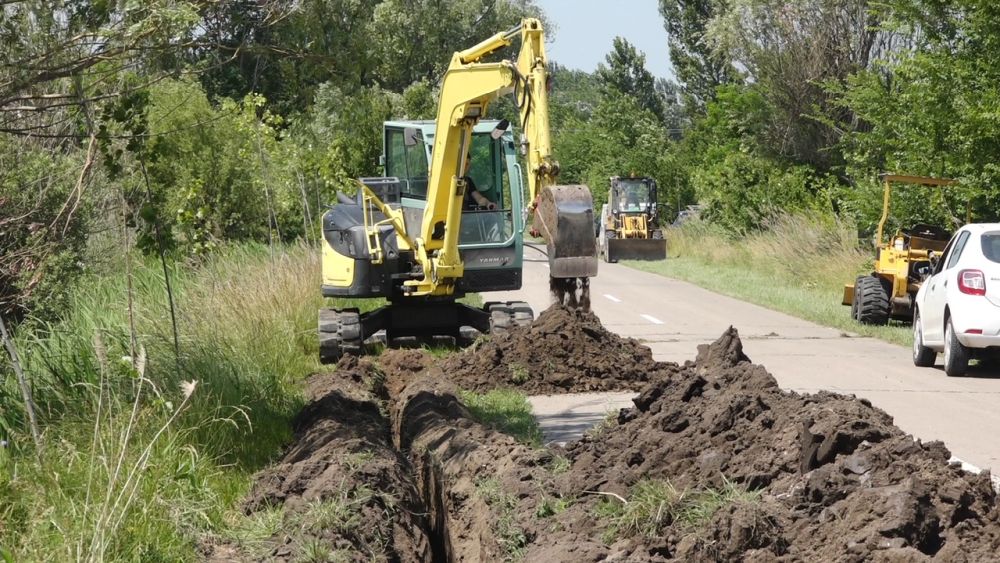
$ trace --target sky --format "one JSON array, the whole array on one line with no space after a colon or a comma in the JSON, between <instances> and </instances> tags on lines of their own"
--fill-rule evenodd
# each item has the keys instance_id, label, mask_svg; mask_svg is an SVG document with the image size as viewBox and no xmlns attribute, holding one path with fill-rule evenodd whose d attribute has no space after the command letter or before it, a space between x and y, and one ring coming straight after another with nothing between
<instances>
[{"instance_id":1,"label":"sky","mask_svg":"<svg viewBox=\"0 0 1000 563\"><path fill-rule=\"evenodd\" d=\"M658 8L658 0L535 0L547 15L548 20L556 25L555 36L547 44L547 56L563 66L593 72L612 48L614 36L623 36L639 50L646 54L646 68L656 77L669 78L673 76L668 53L667 35Z\"/></svg>"}]
</instances>

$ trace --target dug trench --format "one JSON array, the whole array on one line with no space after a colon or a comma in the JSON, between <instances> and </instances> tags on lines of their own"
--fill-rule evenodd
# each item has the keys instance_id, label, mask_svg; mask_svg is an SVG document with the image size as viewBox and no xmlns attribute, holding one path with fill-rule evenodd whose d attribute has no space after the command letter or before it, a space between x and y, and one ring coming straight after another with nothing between
<instances>
[{"instance_id":1,"label":"dug trench","mask_svg":"<svg viewBox=\"0 0 1000 563\"><path fill-rule=\"evenodd\" d=\"M420 351L389 351L377 359L344 359L335 372L310 379L311 402L296 421L296 440L279 464L261 473L244 506L248 516L276 514L276 528L249 553L247 542L233 541L212 547L209 558L234 560L539 561L930 561L981 561L994 559L1000 547L1000 514L988 474L973 475L950 463L944 444L918 442L893 425L891 417L864 400L830 393L803 395L781 390L766 369L749 361L734 328L698 350L696 359L682 365L654 362L645 347L607 332L592 314L556 308L543 313L534 325L491 340L442 361ZM536 390L642 389L633 406L564 448L531 446L473 419L457 388L487 389L491 377L496 385Z\"/></svg>"}]
</instances>

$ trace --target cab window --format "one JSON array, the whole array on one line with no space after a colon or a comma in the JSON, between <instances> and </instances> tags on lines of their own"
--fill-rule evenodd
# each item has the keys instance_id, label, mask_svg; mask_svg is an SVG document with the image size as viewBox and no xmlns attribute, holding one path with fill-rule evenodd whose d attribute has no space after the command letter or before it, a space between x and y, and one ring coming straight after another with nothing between
<instances>
[{"instance_id":1,"label":"cab window","mask_svg":"<svg viewBox=\"0 0 1000 563\"><path fill-rule=\"evenodd\" d=\"M415 143L407 145L404 138L404 129L387 129L386 134L386 175L400 178L402 195L423 199L426 198L428 179L428 169L426 147L422 138L417 138Z\"/></svg>"}]
</instances>

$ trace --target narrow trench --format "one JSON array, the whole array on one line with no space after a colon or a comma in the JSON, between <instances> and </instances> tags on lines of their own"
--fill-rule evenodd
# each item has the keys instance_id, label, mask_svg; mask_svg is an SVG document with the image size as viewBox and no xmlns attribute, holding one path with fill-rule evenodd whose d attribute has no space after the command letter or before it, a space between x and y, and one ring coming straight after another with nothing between
<instances>
[{"instance_id":1,"label":"narrow trench","mask_svg":"<svg viewBox=\"0 0 1000 563\"><path fill-rule=\"evenodd\" d=\"M392 424L383 415L382 422L390 443L397 454L408 483L417 493L418 504L415 508L415 513L427 515L421 525L430 545L431 555L430 563L449 563L452 559L452 554L443 481L440 469L429 452L422 453L419 466L415 468L408 453L399 449L396 445L400 441L393 435ZM378 400L384 407L388 401L379 396Z\"/></svg>"}]
</instances>

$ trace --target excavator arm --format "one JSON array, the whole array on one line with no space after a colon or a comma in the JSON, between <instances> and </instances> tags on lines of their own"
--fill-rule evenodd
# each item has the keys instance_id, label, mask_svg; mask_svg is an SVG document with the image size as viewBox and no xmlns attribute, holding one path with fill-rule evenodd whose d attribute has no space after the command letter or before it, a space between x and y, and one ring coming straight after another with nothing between
<instances>
[{"instance_id":1,"label":"excavator arm","mask_svg":"<svg viewBox=\"0 0 1000 563\"><path fill-rule=\"evenodd\" d=\"M552 156L548 109L548 78L542 25L538 19L525 19L518 27L497 34L470 48L454 54L442 83L428 183L427 201L419 234L411 240L406 236L402 220L392 221L397 233L407 238L422 269L420 277L405 282L403 290L412 295L451 295L465 272L458 245L462 208L466 192L466 157L471 146L473 129L497 97L513 92L522 127L521 149L526 161L530 199L535 218L532 234L543 237L547 245L553 289L560 300L574 305L587 305L586 297L566 296L572 289L586 290L587 278L597 274L596 248L593 232L593 207L591 194L587 186L555 186L560 167ZM484 57L510 45L519 37L521 42L520 51L516 61L483 62Z\"/></svg>"}]
</instances>

